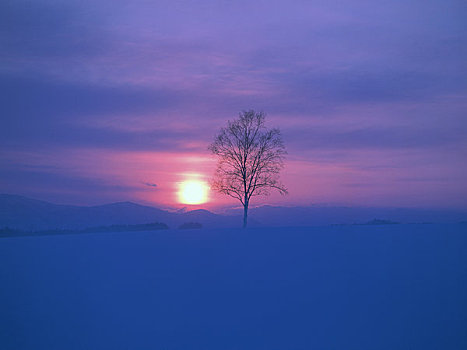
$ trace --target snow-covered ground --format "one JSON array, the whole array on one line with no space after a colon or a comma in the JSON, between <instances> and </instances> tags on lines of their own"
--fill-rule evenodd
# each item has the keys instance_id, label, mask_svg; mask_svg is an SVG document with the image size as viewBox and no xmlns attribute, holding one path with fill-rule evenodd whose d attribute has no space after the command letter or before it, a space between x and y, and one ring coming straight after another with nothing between
<instances>
[{"instance_id":1,"label":"snow-covered ground","mask_svg":"<svg viewBox=\"0 0 467 350\"><path fill-rule=\"evenodd\" d=\"M344 350L383 349L467 349L467 224L462 224L430 225L341 226L231 230L202 230L85 234L6 238L0 238L0 348L5 350L38 349L56 350L93 349L184 349L226 350L235 349L340 349Z\"/></svg>"}]
</instances>

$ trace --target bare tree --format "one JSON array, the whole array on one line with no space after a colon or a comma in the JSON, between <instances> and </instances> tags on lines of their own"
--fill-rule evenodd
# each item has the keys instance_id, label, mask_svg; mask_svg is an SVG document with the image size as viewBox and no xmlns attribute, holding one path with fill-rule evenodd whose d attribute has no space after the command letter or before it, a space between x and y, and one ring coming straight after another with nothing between
<instances>
[{"instance_id":1,"label":"bare tree","mask_svg":"<svg viewBox=\"0 0 467 350\"><path fill-rule=\"evenodd\" d=\"M251 197L261 195L269 195L271 190L277 190L282 194L287 194L287 189L279 182L279 173L284 165L285 147L279 129L266 129L265 124L265 113L251 110L241 112L238 119L228 122L227 127L222 128L213 143L209 146L209 150L218 157L218 164L211 185L214 190L237 199L242 203L244 209L243 228L247 226L248 209Z\"/></svg>"}]
</instances>

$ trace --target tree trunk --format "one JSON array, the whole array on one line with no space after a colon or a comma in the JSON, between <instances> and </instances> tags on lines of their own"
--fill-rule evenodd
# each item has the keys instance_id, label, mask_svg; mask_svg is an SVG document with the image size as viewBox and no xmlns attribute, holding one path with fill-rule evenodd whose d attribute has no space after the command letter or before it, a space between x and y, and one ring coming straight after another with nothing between
<instances>
[{"instance_id":1,"label":"tree trunk","mask_svg":"<svg viewBox=\"0 0 467 350\"><path fill-rule=\"evenodd\" d=\"M248 202L245 202L244 207L244 211L243 224L243 228L246 228L247 226L248 209Z\"/></svg>"}]
</instances>

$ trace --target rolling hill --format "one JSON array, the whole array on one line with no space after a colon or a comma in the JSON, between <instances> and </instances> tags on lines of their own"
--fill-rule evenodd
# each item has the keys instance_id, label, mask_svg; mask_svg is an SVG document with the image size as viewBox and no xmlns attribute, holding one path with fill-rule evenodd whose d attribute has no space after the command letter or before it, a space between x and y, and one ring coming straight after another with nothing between
<instances>
[{"instance_id":1,"label":"rolling hill","mask_svg":"<svg viewBox=\"0 0 467 350\"><path fill-rule=\"evenodd\" d=\"M15 195L0 194L0 227L7 227L15 229L24 230L73 229L81 229L92 227L111 225L131 225L155 222L163 222L173 229L186 222L200 222L205 228L237 227L241 226L242 220L240 216L228 216L215 214L205 210L196 210L184 212L171 212L149 206L145 206L130 202L121 202L97 206L84 206L60 205Z\"/></svg>"}]
</instances>

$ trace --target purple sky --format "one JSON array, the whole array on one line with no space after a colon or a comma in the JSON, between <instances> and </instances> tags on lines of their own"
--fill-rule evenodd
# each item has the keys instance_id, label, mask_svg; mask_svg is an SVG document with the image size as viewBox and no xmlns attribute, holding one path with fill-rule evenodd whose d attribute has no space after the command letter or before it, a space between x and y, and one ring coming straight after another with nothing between
<instances>
[{"instance_id":1,"label":"purple sky","mask_svg":"<svg viewBox=\"0 0 467 350\"><path fill-rule=\"evenodd\" d=\"M289 154L282 181L289 187L290 195L258 199L256 204L305 204L318 203L375 206L406 206L467 208L467 4L464 0L370 1L107 1L7 1L0 1L0 192L20 194L61 203L94 204L125 200L176 207L176 183L192 177L208 180L216 163L206 149L217 130L244 109L264 110L268 115L267 124L281 128ZM207 208L234 203L213 194Z\"/></svg>"}]
</instances>

